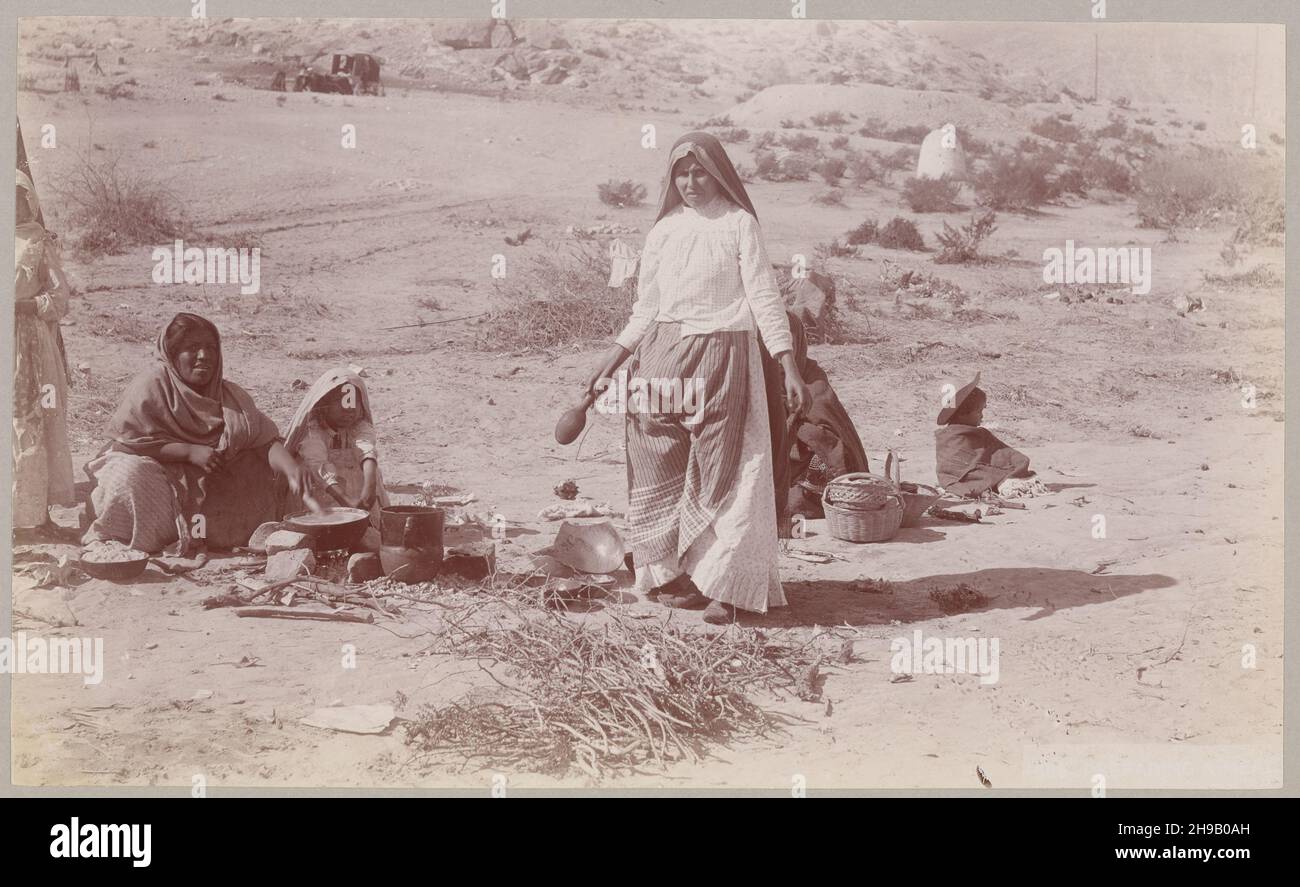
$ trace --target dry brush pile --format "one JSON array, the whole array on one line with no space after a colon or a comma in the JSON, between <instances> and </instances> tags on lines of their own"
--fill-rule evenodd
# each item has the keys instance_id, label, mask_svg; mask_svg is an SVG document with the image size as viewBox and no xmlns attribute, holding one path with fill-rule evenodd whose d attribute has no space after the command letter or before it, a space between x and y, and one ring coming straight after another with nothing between
<instances>
[{"instance_id":1,"label":"dry brush pile","mask_svg":"<svg viewBox=\"0 0 1300 887\"><path fill-rule=\"evenodd\" d=\"M797 688L816 659L808 646L778 644L757 631L733 625L712 635L656 620L639 620L607 611L608 620L598 625L569 618L545 607L539 597L514 590L500 596L493 619L451 617L432 650L462 659L475 659L499 687L494 699L421 706L406 726L406 742L422 752L450 751L484 767L518 767L560 776L577 770L595 779L704 758L709 746L768 734L789 720L762 707L754 695Z\"/></svg>"}]
</instances>

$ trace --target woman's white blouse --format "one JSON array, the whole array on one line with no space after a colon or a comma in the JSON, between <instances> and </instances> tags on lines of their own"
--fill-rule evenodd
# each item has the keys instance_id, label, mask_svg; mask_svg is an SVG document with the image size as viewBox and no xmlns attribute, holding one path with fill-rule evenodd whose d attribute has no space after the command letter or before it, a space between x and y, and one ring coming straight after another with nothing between
<instances>
[{"instance_id":1,"label":"woman's white blouse","mask_svg":"<svg viewBox=\"0 0 1300 887\"><path fill-rule=\"evenodd\" d=\"M681 322L683 336L721 331L757 330L772 356L793 348L785 305L764 246L758 222L750 213L721 197L709 205L697 209L679 205L651 229L642 255L637 296L630 321L615 341L631 352L655 321Z\"/></svg>"}]
</instances>

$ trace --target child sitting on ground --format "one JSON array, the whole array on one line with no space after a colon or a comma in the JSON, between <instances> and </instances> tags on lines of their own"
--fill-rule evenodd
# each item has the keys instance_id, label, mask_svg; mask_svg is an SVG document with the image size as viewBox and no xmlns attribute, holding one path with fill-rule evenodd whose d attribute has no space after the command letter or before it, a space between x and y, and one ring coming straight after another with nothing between
<instances>
[{"instance_id":1,"label":"child sitting on ground","mask_svg":"<svg viewBox=\"0 0 1300 887\"><path fill-rule=\"evenodd\" d=\"M308 390L293 419L286 438L285 448L303 463L334 502L342 506L370 511L372 526L376 532L380 525L379 510L388 503L379 468L376 438L369 396L364 381L355 373L347 369L334 369L323 374ZM368 532L371 543L378 537Z\"/></svg>"},{"instance_id":2,"label":"child sitting on ground","mask_svg":"<svg viewBox=\"0 0 1300 887\"><path fill-rule=\"evenodd\" d=\"M936 472L939 485L949 494L975 499L988 491L1006 496L1016 484L1008 479L1033 478L1028 457L1003 442L981 425L987 395L978 387L979 377L977 372L975 379L957 392L952 405L941 410L937 422L940 426L936 431Z\"/></svg>"}]
</instances>

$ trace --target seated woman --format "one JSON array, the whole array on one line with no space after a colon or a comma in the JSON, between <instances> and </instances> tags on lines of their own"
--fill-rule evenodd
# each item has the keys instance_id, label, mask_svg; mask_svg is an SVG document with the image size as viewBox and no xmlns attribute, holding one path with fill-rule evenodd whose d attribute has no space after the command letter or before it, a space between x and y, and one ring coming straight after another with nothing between
<instances>
[{"instance_id":1,"label":"seated woman","mask_svg":"<svg viewBox=\"0 0 1300 887\"><path fill-rule=\"evenodd\" d=\"M1000 484L1009 478L1023 478L1032 476L1028 457L1007 445L980 424L987 399L985 392L978 387L979 377L977 372L975 379L957 392L952 406L942 409L936 421L941 427L936 430L936 471L938 482L950 495L975 498L987 492L998 492Z\"/></svg>"},{"instance_id":2,"label":"seated woman","mask_svg":"<svg viewBox=\"0 0 1300 887\"><path fill-rule=\"evenodd\" d=\"M380 523L379 511L388 501L379 470L376 436L368 391L363 380L348 369L334 369L323 374L310 388L296 411L285 440L286 449L304 465L335 502L343 506L371 511L371 526L378 530Z\"/></svg>"},{"instance_id":3,"label":"seated woman","mask_svg":"<svg viewBox=\"0 0 1300 887\"><path fill-rule=\"evenodd\" d=\"M199 548L225 549L245 545L259 524L281 518L286 486L298 494L310 483L309 473L285 450L274 423L259 411L246 391L224 378L220 334L211 322L194 314L179 313L163 328L156 343L157 361L131 380L110 423L110 442L85 469L96 485L90 499L95 517L82 542L117 540L141 551L158 552L176 542L182 555Z\"/></svg>"},{"instance_id":4,"label":"seated woman","mask_svg":"<svg viewBox=\"0 0 1300 887\"><path fill-rule=\"evenodd\" d=\"M810 392L810 404L803 415L790 415L787 435L789 446L788 500L784 503L788 517L800 514L810 519L823 518L822 491L829 480L847 473L869 471L868 459L854 424L831 386L824 370L808 356L807 335L802 321L792 313L788 313L795 361Z\"/></svg>"}]
</instances>

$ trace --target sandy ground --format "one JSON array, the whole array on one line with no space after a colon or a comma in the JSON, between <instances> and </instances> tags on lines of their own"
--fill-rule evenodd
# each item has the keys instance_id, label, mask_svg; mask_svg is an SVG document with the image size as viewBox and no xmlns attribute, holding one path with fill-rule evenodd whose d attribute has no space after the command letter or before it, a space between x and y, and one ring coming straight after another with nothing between
<instances>
[{"instance_id":1,"label":"sandy ground","mask_svg":"<svg viewBox=\"0 0 1300 887\"><path fill-rule=\"evenodd\" d=\"M936 267L927 256L871 248L825 266L842 284L841 308L869 333L861 344L814 347L875 460L889 447L903 453L905 479L934 482L932 423L940 388L982 370L990 395L987 422L1028 454L1053 492L975 526L928 519L888 543L857 546L830 539L820 521L793 547L840 554L833 564L780 561L791 606L745 624L805 636L831 627L855 637L856 662L825 667L824 702L766 701L803 721L766 740L713 748L704 762L603 783L611 787L789 788L798 775L811 787L978 787L977 766L995 787L1106 787L1257 788L1280 786L1282 719L1282 289L1210 290L1200 274L1215 267L1225 230L1186 231L1177 244L1136 226L1131 202L1054 204L1035 217L1001 215L985 265ZM57 228L61 206L54 187L96 143L165 178L207 243L255 235L262 246L262 294L240 297L232 287L151 285L148 247L84 262L70 249L65 260L81 291L64 329L76 371L71 421L79 466L99 447L108 413L169 315L187 309L212 317L225 336L227 374L284 424L300 396L290 385L343 362L367 367L389 484L439 483L467 491L517 525L499 553L506 565L549 542L556 526L536 519L556 483L574 477L584 494L624 507L622 429L613 417L595 417L580 450L553 443L554 418L574 401L599 348L509 354L474 350L474 321L394 331L386 327L480 313L498 305L490 272L494 253L512 264L572 246L567 225L624 224L648 231L652 207L613 211L596 200L597 182L628 177L657 192L666 145L716 105L634 114L544 101L421 92L372 99L224 89L232 103L180 87L146 101L21 93L19 111L28 132L55 122L61 148L36 154L37 182ZM19 785L189 785L196 774L213 786L483 786L502 771L514 787L586 784L586 780L467 766L454 755L414 755L396 731L376 737L329 733L299 719L330 703L447 702L476 685L472 665L424 652L430 641L418 629L244 619L199 604L244 563L221 557L191 577L37 590L14 585L15 627L39 634L104 637L108 670L98 687L67 675L13 678L13 778ZM1067 240L1152 246L1157 265L1153 292L1117 304L1044 300L1038 256ZM813 183L752 185L773 259L805 253L870 216L908 215L894 190L851 191L843 208L811 204ZM997 638L1001 653L998 683L956 673L891 682L890 641L920 630L925 636ZM876 285L885 260L949 278L970 294L966 314L897 304ZM928 591L966 581L989 597L976 611L945 617ZM663 608L624 595L607 606L667 619ZM1209 310L1177 317L1169 300L1188 293L1204 298ZM1253 409L1226 378L1249 379L1259 390ZM890 579L891 594L864 593L862 577ZM531 226L535 240L507 248L502 236ZM640 147L642 124L659 126L659 148ZM340 668L343 644L356 645L358 668ZM339 147L342 125L356 126L357 148ZM965 213L924 217L926 233ZM1253 669L1241 665L1248 644L1258 652ZM437 627L429 613L412 613L414 624Z\"/></svg>"}]
</instances>

